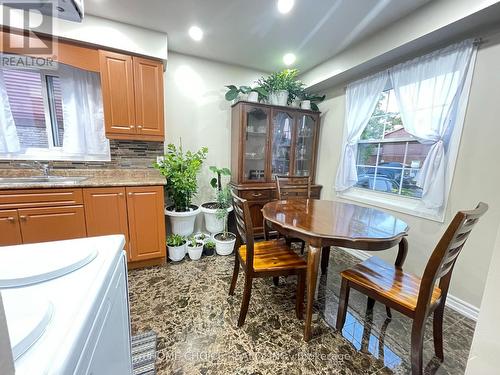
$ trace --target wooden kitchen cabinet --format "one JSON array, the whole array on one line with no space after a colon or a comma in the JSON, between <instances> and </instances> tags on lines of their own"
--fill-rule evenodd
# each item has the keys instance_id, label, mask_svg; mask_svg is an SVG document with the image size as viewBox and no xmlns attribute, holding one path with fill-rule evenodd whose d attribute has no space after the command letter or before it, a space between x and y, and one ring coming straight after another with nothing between
<instances>
[{"instance_id":1,"label":"wooden kitchen cabinet","mask_svg":"<svg viewBox=\"0 0 500 375\"><path fill-rule=\"evenodd\" d=\"M0 210L0 246L15 245L22 243L22 239L21 232L17 210Z\"/></svg>"},{"instance_id":2,"label":"wooden kitchen cabinet","mask_svg":"<svg viewBox=\"0 0 500 375\"><path fill-rule=\"evenodd\" d=\"M117 234L124 234L126 241L126 248L128 260L131 260L130 251L126 196L124 187L105 187L103 188L88 188L84 189L83 193L85 209L85 214L88 236L97 236Z\"/></svg>"},{"instance_id":3,"label":"wooden kitchen cabinet","mask_svg":"<svg viewBox=\"0 0 500 375\"><path fill-rule=\"evenodd\" d=\"M136 57L118 53L100 50L99 55L106 134L108 138L117 139L164 141L164 108L163 85L163 65L160 61Z\"/></svg>"},{"instance_id":4,"label":"wooden kitchen cabinet","mask_svg":"<svg viewBox=\"0 0 500 375\"><path fill-rule=\"evenodd\" d=\"M77 206L51 207L27 208L18 210L19 219L22 235L23 243L31 243L87 237L84 209L82 204Z\"/></svg>"},{"instance_id":5,"label":"wooden kitchen cabinet","mask_svg":"<svg viewBox=\"0 0 500 375\"><path fill-rule=\"evenodd\" d=\"M131 255L131 261L143 261L158 258L164 258L166 254L165 239L164 198L163 186L151 186L147 187L127 187L126 189Z\"/></svg>"}]
</instances>

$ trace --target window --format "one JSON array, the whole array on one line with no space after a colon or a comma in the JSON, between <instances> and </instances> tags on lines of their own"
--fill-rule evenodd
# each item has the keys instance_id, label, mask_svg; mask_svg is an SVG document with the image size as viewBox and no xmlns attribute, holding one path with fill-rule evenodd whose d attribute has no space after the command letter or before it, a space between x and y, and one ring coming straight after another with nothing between
<instances>
[{"instance_id":1,"label":"window","mask_svg":"<svg viewBox=\"0 0 500 375\"><path fill-rule=\"evenodd\" d=\"M422 189L416 186L416 176L429 151L431 146L420 143L404 129L393 89L383 92L369 121L358 143L358 151L356 164L358 176L356 187L413 198L422 198Z\"/></svg>"},{"instance_id":2,"label":"window","mask_svg":"<svg viewBox=\"0 0 500 375\"><path fill-rule=\"evenodd\" d=\"M109 142L105 136L100 78L98 73L76 68L60 63L57 70L33 70L0 68L0 118L0 159L38 160L110 161Z\"/></svg>"}]
</instances>

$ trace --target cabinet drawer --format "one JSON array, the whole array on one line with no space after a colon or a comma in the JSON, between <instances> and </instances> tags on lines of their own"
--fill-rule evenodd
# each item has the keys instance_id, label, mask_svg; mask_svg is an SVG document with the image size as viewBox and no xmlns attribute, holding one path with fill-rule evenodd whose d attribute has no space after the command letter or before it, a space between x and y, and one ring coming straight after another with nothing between
<instances>
[{"instance_id":1,"label":"cabinet drawer","mask_svg":"<svg viewBox=\"0 0 500 375\"><path fill-rule=\"evenodd\" d=\"M271 198L271 190L247 190L243 191L240 191L239 196L244 199L251 200L267 200Z\"/></svg>"},{"instance_id":2,"label":"cabinet drawer","mask_svg":"<svg viewBox=\"0 0 500 375\"><path fill-rule=\"evenodd\" d=\"M7 209L33 207L47 207L73 205L83 204L82 188L78 189L38 189L16 190L8 190L0 191L0 209Z\"/></svg>"}]
</instances>

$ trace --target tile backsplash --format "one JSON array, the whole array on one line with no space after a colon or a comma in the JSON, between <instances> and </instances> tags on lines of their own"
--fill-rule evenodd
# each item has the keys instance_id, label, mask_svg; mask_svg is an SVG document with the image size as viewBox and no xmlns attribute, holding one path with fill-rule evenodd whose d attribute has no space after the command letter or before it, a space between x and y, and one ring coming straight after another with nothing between
<instances>
[{"instance_id":1,"label":"tile backsplash","mask_svg":"<svg viewBox=\"0 0 500 375\"><path fill-rule=\"evenodd\" d=\"M53 161L51 166L55 169L113 169L126 168L135 169L152 168L152 164L158 155L163 155L164 151L164 142L129 141L119 140L110 140L110 145L111 161L106 162L98 161L81 162L61 161ZM14 161L0 160L0 169L12 169L25 168L29 161Z\"/></svg>"}]
</instances>

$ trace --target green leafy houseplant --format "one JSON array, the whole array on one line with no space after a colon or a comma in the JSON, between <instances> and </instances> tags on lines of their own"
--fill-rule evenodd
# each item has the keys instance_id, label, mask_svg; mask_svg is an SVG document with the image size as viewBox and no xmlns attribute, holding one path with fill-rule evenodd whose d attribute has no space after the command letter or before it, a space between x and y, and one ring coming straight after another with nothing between
<instances>
[{"instance_id":1,"label":"green leafy houseplant","mask_svg":"<svg viewBox=\"0 0 500 375\"><path fill-rule=\"evenodd\" d=\"M217 175L211 179L210 184L215 190L216 188L219 192L222 188L222 176L229 176L231 175L231 171L227 168L223 167L224 168L219 168L215 166L210 166L208 169Z\"/></svg>"},{"instance_id":2,"label":"green leafy houseplant","mask_svg":"<svg viewBox=\"0 0 500 375\"><path fill-rule=\"evenodd\" d=\"M304 85L301 81L297 79L299 71L296 69L286 69L279 72L275 72L266 77L262 77L258 79L257 84L264 89L267 93L272 93L283 90L288 91L289 95L288 100L289 103L293 101L297 95L303 91Z\"/></svg>"},{"instance_id":3,"label":"green leafy houseplant","mask_svg":"<svg viewBox=\"0 0 500 375\"><path fill-rule=\"evenodd\" d=\"M185 237L177 234L172 234L167 237L167 245L172 247L176 247L184 245L186 242L186 241Z\"/></svg>"},{"instance_id":4,"label":"green leafy houseplant","mask_svg":"<svg viewBox=\"0 0 500 375\"><path fill-rule=\"evenodd\" d=\"M259 95L259 99L266 98L267 98L268 92L262 87L258 86L253 88L249 86L242 86L238 87L234 85L228 85L226 86L229 90L225 93L225 98L227 101L231 101L236 99L240 93L243 94L248 94L253 91L253 92L257 92Z\"/></svg>"},{"instance_id":5,"label":"green leafy houseplant","mask_svg":"<svg viewBox=\"0 0 500 375\"><path fill-rule=\"evenodd\" d=\"M304 91L298 96L301 100L309 100L311 103L311 109L315 111L319 111L319 108L317 104L325 100L326 95L322 95L322 96L314 94L309 94L308 92Z\"/></svg>"},{"instance_id":6,"label":"green leafy houseplant","mask_svg":"<svg viewBox=\"0 0 500 375\"><path fill-rule=\"evenodd\" d=\"M223 227L223 231L216 236L217 238L223 241L230 240L236 237L231 233L228 230L228 221L227 219L229 214L228 209L231 205L232 199L229 187L226 186L217 192L217 199L218 207L216 213L216 217L224 223Z\"/></svg>"},{"instance_id":7,"label":"green leafy houseplant","mask_svg":"<svg viewBox=\"0 0 500 375\"><path fill-rule=\"evenodd\" d=\"M174 211L181 212L189 211L191 206L191 201L193 197L197 192L197 175L201 168L202 164L206 157L209 148L203 147L196 152L188 151L184 153L181 144L178 148L173 144L169 144L163 161L154 163L154 167L159 170L162 175L165 176L167 183L166 185L167 193L171 198L174 204Z\"/></svg>"}]
</instances>

